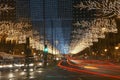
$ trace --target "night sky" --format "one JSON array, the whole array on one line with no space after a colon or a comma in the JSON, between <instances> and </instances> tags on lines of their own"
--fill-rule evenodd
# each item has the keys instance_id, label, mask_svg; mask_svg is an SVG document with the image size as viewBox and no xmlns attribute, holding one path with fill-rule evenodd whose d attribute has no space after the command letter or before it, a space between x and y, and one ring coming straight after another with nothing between
<instances>
[{"instance_id":1,"label":"night sky","mask_svg":"<svg viewBox=\"0 0 120 80\"><path fill-rule=\"evenodd\" d=\"M57 47L61 52L61 53L65 54L68 53L68 48L70 40L70 35L72 28L72 0L45 0L45 19L46 35L46 39L51 42L50 43L54 45L54 47ZM42 35L44 34L43 25L43 20L44 22L43 18L44 14L43 16L43 0L30 0L31 16L33 27L34 29L39 31L41 36ZM58 42L57 43L57 44L54 43Z\"/></svg>"}]
</instances>

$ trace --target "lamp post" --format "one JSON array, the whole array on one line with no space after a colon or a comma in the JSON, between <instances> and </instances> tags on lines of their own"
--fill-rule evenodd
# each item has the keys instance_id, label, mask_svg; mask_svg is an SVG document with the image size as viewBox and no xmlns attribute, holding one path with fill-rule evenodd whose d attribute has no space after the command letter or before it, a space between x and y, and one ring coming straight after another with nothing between
<instances>
[{"instance_id":1,"label":"lamp post","mask_svg":"<svg viewBox=\"0 0 120 80\"><path fill-rule=\"evenodd\" d=\"M109 50L105 49L103 50L106 52Z\"/></svg>"},{"instance_id":2,"label":"lamp post","mask_svg":"<svg viewBox=\"0 0 120 80\"><path fill-rule=\"evenodd\" d=\"M48 49L47 45L44 45L44 54L43 58L44 56L44 61L43 66L46 67L47 65L47 59Z\"/></svg>"},{"instance_id":3,"label":"lamp post","mask_svg":"<svg viewBox=\"0 0 120 80\"><path fill-rule=\"evenodd\" d=\"M117 46L116 45L115 50L118 50L120 48Z\"/></svg>"},{"instance_id":4,"label":"lamp post","mask_svg":"<svg viewBox=\"0 0 120 80\"><path fill-rule=\"evenodd\" d=\"M114 56L115 60L119 60L117 59L118 57L117 58L118 54L118 51L119 47L117 46L113 47L115 48L115 51Z\"/></svg>"},{"instance_id":5,"label":"lamp post","mask_svg":"<svg viewBox=\"0 0 120 80\"><path fill-rule=\"evenodd\" d=\"M107 60L109 56L107 55L108 49L104 49L106 59L107 57Z\"/></svg>"},{"instance_id":6,"label":"lamp post","mask_svg":"<svg viewBox=\"0 0 120 80\"><path fill-rule=\"evenodd\" d=\"M29 72L30 67L29 66L30 62L30 58L29 58L31 54L30 43L30 38L28 37L26 37L26 41L25 50L26 57L25 55L25 63L27 66L26 70L27 68L27 76L28 80L30 76L30 70Z\"/></svg>"}]
</instances>

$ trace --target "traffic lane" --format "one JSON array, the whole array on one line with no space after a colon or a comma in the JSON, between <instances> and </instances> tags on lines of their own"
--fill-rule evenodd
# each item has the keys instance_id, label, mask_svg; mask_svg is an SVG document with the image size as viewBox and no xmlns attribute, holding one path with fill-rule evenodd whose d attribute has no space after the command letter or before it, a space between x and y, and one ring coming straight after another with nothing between
<instances>
[{"instance_id":1,"label":"traffic lane","mask_svg":"<svg viewBox=\"0 0 120 80\"><path fill-rule=\"evenodd\" d=\"M101 73L114 75L119 76L120 76L119 73L120 75L120 66L119 65L109 64L110 63L104 64L100 64L96 63L98 64L94 63L94 61L93 59L91 64L91 62L87 62L87 64L85 61L83 65L83 62L79 64L75 64L69 60L67 60L67 63L72 66L81 67L82 67L87 70ZM79 63L78 60L77 63ZM74 61L75 61L75 60L74 59ZM96 60L95 59L95 61L96 61Z\"/></svg>"},{"instance_id":2,"label":"traffic lane","mask_svg":"<svg viewBox=\"0 0 120 80\"><path fill-rule=\"evenodd\" d=\"M47 69L41 68L37 69L37 70L26 72L27 71L17 70L18 71L14 70L6 71L2 71L0 74L0 80L82 80L80 76L79 75L79 74L71 72L69 72L66 70L64 70L58 67L54 67L52 68Z\"/></svg>"},{"instance_id":3,"label":"traffic lane","mask_svg":"<svg viewBox=\"0 0 120 80\"><path fill-rule=\"evenodd\" d=\"M106 74L93 72L92 71L84 70L80 70L82 69L75 66L72 66L67 63L67 61L63 61L59 62L58 66L63 69L65 69L69 71L78 73L82 73L87 77L83 77L86 79L84 80L87 80L88 77L88 80L90 79L91 80L93 79L96 80L94 79L96 76L97 80L104 80L104 79L107 80L120 80L120 77ZM90 77L87 76L90 75ZM101 79L101 78L102 78L103 79Z\"/></svg>"},{"instance_id":4,"label":"traffic lane","mask_svg":"<svg viewBox=\"0 0 120 80\"><path fill-rule=\"evenodd\" d=\"M0 77L1 79L0 80L116 80L118 79L113 79L105 77L101 76L103 77L100 76L88 74L86 74L82 72L78 73L70 71L69 71L66 69L62 69L58 67L53 67L48 69L40 68L36 70L32 71L29 72L29 77L28 74L26 71L18 70L20 71L15 70L17 71L8 71L8 72L6 71L1 73L1 77ZM70 67L71 66L67 64L65 60L64 64L63 62L62 65Z\"/></svg>"},{"instance_id":5,"label":"traffic lane","mask_svg":"<svg viewBox=\"0 0 120 80\"><path fill-rule=\"evenodd\" d=\"M44 70L41 68L36 70L30 69L28 70L30 71L19 69L20 70L15 70L1 71L0 74L0 80L42 80L44 80L40 78L40 79L37 77L42 76L43 73L44 75ZM37 79L37 78L38 78L39 79Z\"/></svg>"}]
</instances>

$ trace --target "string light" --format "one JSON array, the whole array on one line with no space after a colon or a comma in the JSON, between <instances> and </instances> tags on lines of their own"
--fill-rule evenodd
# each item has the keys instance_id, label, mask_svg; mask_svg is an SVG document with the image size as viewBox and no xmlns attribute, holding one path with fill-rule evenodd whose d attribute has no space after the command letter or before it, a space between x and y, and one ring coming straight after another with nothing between
<instances>
[{"instance_id":1,"label":"string light","mask_svg":"<svg viewBox=\"0 0 120 80\"><path fill-rule=\"evenodd\" d=\"M20 44L23 43L27 42L26 41L26 37L28 37L29 35L30 39L30 45L32 48L36 48L38 50L43 50L44 46L44 43L41 44L40 41L40 36L38 32L38 31L29 30L29 29L31 25L27 22L16 22L18 23L14 22L6 21L1 21L0 24L0 35L4 36L5 34L6 36L6 40L8 41L9 40L13 41L14 40ZM49 43L48 42L49 46L47 47L51 47L49 49L49 53L58 54L59 54L59 51L55 48L54 47L52 52L52 45ZM37 36L32 36L35 35Z\"/></svg>"},{"instance_id":2,"label":"string light","mask_svg":"<svg viewBox=\"0 0 120 80\"><path fill-rule=\"evenodd\" d=\"M37 32L39 31L33 30L31 29L31 25L32 27L30 20L29 20L25 18L20 18L18 22L6 21L0 21L0 38L4 38L2 37L5 36L5 38L7 41L11 40L11 43L14 39L18 44L25 43L26 43L26 37L30 37L30 45L31 47L36 49L39 50L43 50L44 48L44 41L43 43L41 39L39 39L43 36L40 37L39 33ZM15 8L7 4L0 4L0 16L2 12L10 13L8 12L15 9ZM60 51L59 51L49 43L47 43L47 44L49 48L48 52L54 54L59 54Z\"/></svg>"},{"instance_id":3,"label":"string light","mask_svg":"<svg viewBox=\"0 0 120 80\"><path fill-rule=\"evenodd\" d=\"M88 19L90 20L86 20L86 17L85 17L82 19L73 23L73 27L75 27L73 31L72 32L72 37L73 35L70 46L69 50L70 49L69 53L75 54L79 52L92 45L93 45L93 42L98 42L98 38L105 38L105 33L111 32L113 33L117 33L118 30L117 29L116 20L115 22L115 17L120 15L120 0L104 0L100 2L101 1L97 1L85 0L86 1L81 1L80 3L73 6L75 8L79 9L79 11L85 10L89 11L96 10L96 12L91 15L96 16L93 18Z\"/></svg>"},{"instance_id":4,"label":"string light","mask_svg":"<svg viewBox=\"0 0 120 80\"><path fill-rule=\"evenodd\" d=\"M8 4L1 4L0 7L0 13L3 12L9 12L9 10L14 10L16 8L6 5Z\"/></svg>"}]
</instances>

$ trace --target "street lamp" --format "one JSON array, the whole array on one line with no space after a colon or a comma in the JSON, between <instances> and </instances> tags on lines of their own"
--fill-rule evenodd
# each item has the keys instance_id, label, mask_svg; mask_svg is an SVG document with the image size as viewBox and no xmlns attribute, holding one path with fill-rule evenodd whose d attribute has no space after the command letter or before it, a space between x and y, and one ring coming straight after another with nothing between
<instances>
[{"instance_id":1,"label":"street lamp","mask_svg":"<svg viewBox=\"0 0 120 80\"><path fill-rule=\"evenodd\" d=\"M107 54L108 49L104 49L105 53L105 56L108 60L109 58L109 56Z\"/></svg>"},{"instance_id":2,"label":"street lamp","mask_svg":"<svg viewBox=\"0 0 120 80\"><path fill-rule=\"evenodd\" d=\"M21 52L22 55L24 55L24 52Z\"/></svg>"},{"instance_id":3,"label":"street lamp","mask_svg":"<svg viewBox=\"0 0 120 80\"><path fill-rule=\"evenodd\" d=\"M115 49L118 50L119 48L120 47L116 46Z\"/></svg>"},{"instance_id":4,"label":"street lamp","mask_svg":"<svg viewBox=\"0 0 120 80\"><path fill-rule=\"evenodd\" d=\"M109 50L105 49L103 50L106 52Z\"/></svg>"},{"instance_id":5,"label":"street lamp","mask_svg":"<svg viewBox=\"0 0 120 80\"><path fill-rule=\"evenodd\" d=\"M118 51L119 47L117 46L115 46L115 50L114 57L117 61L118 56L117 58L118 54Z\"/></svg>"}]
</instances>

